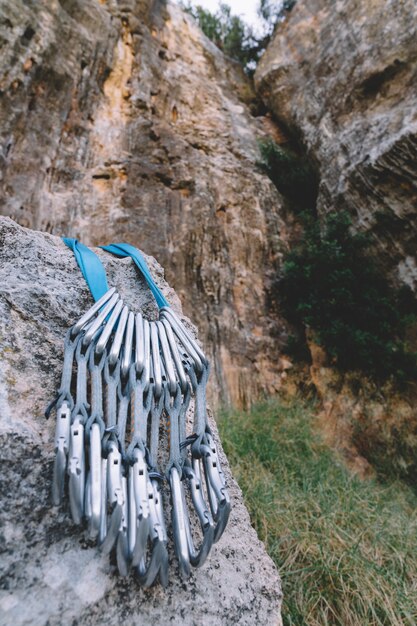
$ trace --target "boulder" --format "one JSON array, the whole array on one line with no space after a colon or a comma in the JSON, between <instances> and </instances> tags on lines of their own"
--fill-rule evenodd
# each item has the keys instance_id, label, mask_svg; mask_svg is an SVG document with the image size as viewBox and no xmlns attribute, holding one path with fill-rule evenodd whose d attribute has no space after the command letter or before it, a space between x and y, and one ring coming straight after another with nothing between
<instances>
[{"instance_id":1,"label":"boulder","mask_svg":"<svg viewBox=\"0 0 417 626\"><path fill-rule=\"evenodd\" d=\"M54 396L59 384L63 353L63 338L66 331L92 303L90 294L72 254L58 237L22 228L9 218L0 218L0 432L2 456L2 475L0 495L1 560L0 623L33 626L68 624L88 625L116 625L121 623L165 626L175 624L211 626L215 624L248 626L254 623L267 626L280 624L281 585L277 571L253 529L238 486L233 479L223 451L221 457L233 505L229 525L204 566L194 571L188 580L181 580L170 545L170 583L165 591L158 585L144 591L132 575L125 579L119 577L114 561L102 555L81 529L72 523L67 504L59 508L51 507L51 490L55 421L44 417L45 407ZM138 275L130 259L118 259L99 250L111 284L118 288L132 308L144 310L151 317L157 313L149 291ZM165 281L162 269L152 257L147 258L152 274L170 303L181 314L180 300ZM214 420L209 416L218 443L218 436Z\"/></svg>"}]
</instances>

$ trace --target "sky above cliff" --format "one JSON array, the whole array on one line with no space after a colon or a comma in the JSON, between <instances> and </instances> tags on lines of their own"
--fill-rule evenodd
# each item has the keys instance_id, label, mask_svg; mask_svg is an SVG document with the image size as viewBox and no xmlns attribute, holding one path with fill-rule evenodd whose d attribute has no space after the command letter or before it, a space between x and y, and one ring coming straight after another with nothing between
<instances>
[{"instance_id":1,"label":"sky above cliff","mask_svg":"<svg viewBox=\"0 0 417 626\"><path fill-rule=\"evenodd\" d=\"M225 0L225 3L231 7L232 13L238 15L244 19L248 24L255 25L259 24L259 19L257 15L257 9L259 2L258 0ZM219 1L217 0L198 0L198 4L200 4L211 11L215 11L218 9Z\"/></svg>"},{"instance_id":2,"label":"sky above cliff","mask_svg":"<svg viewBox=\"0 0 417 626\"><path fill-rule=\"evenodd\" d=\"M233 14L238 15L243 18L245 22L255 27L260 27L261 25L257 12L257 8L259 4L259 0L224 0L224 2L230 6ZM214 12L218 9L219 4L219 0L195 0L192 4L198 4L211 11Z\"/></svg>"}]
</instances>

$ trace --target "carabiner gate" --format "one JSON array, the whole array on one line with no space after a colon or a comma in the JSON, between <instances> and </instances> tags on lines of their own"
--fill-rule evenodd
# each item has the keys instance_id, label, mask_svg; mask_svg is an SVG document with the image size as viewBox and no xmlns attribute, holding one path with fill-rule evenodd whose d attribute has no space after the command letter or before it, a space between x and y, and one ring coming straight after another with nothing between
<instances>
[{"instance_id":1,"label":"carabiner gate","mask_svg":"<svg viewBox=\"0 0 417 626\"><path fill-rule=\"evenodd\" d=\"M65 400L57 410L57 415L55 439L55 449L56 455L54 463L52 490L52 498L54 506L61 504L65 480L65 473L67 465L67 456L69 448L70 438L71 408Z\"/></svg>"},{"instance_id":2,"label":"carabiner gate","mask_svg":"<svg viewBox=\"0 0 417 626\"><path fill-rule=\"evenodd\" d=\"M77 415L70 429L70 449L68 469L69 479L69 493L70 507L73 520L75 524L80 524L84 514L85 475L84 429L84 426L81 420L82 416Z\"/></svg>"}]
</instances>

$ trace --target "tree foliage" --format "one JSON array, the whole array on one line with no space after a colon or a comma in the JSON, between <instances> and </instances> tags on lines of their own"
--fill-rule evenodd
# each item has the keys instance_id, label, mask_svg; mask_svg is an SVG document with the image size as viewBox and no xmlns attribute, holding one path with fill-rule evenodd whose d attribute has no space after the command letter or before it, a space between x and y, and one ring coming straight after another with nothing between
<instances>
[{"instance_id":1,"label":"tree foliage","mask_svg":"<svg viewBox=\"0 0 417 626\"><path fill-rule=\"evenodd\" d=\"M219 3L219 7L217 11L213 13L199 5L195 5L188 1L182 5L186 12L193 16L206 36L216 44L225 54L238 61L245 67L254 60L252 51L256 41L251 28L245 23L241 17L232 14L230 6L224 3Z\"/></svg>"},{"instance_id":2,"label":"tree foliage","mask_svg":"<svg viewBox=\"0 0 417 626\"><path fill-rule=\"evenodd\" d=\"M319 342L341 370L360 370L378 379L394 376L397 380L408 380L417 374L417 356L408 351L405 339L406 323L414 313L407 290L396 291L390 287L367 252L369 241L367 236L350 233L351 220L344 212L329 214L321 231L318 221L311 217L308 218L304 237L299 246L289 253L284 264L283 275L278 287L280 301L288 318L296 323L312 329Z\"/></svg>"},{"instance_id":3,"label":"tree foliage","mask_svg":"<svg viewBox=\"0 0 417 626\"><path fill-rule=\"evenodd\" d=\"M239 15L233 15L230 6L220 1L217 12L211 12L200 5L192 3L191 0L186 0L181 3L184 10L194 17L205 34L210 39L227 55L241 63L247 72L253 72L259 59L270 40L276 24L284 19L286 15L295 4L295 0L286 0L277 3L261 0L258 9L258 13L263 23L263 31L259 36Z\"/></svg>"},{"instance_id":4,"label":"tree foliage","mask_svg":"<svg viewBox=\"0 0 417 626\"><path fill-rule=\"evenodd\" d=\"M282 0L282 2L276 2L269 0L260 0L258 10L259 17L263 20L264 26L269 34L272 34L277 24L285 19L287 15L294 7L297 1L298 0Z\"/></svg>"},{"instance_id":5,"label":"tree foliage","mask_svg":"<svg viewBox=\"0 0 417 626\"><path fill-rule=\"evenodd\" d=\"M293 151L281 147L271 139L267 139L259 142L259 146L262 159L259 164L272 181L279 191L291 201L292 209L298 213L305 211L310 211L314 212L318 190L318 178L311 164L305 156L300 156Z\"/></svg>"}]
</instances>

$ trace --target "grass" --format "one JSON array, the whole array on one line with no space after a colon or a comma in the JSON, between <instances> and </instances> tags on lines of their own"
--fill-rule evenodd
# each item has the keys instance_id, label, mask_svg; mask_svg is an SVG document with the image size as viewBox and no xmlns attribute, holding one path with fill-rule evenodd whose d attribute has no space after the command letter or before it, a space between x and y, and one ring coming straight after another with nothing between
<instances>
[{"instance_id":1,"label":"grass","mask_svg":"<svg viewBox=\"0 0 417 626\"><path fill-rule=\"evenodd\" d=\"M272 401L256 407L249 413L224 413L219 424L224 446L235 475L241 487L255 528L281 573L284 593L283 616L285 626L415 626L417 622L417 497L411 489L398 482L380 484L372 480L362 481L350 473L314 431L314 406L295 400L288 404Z\"/></svg>"}]
</instances>

